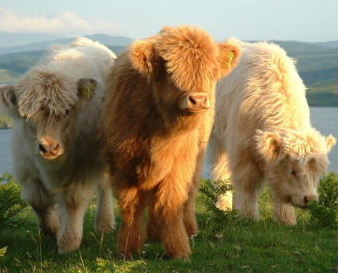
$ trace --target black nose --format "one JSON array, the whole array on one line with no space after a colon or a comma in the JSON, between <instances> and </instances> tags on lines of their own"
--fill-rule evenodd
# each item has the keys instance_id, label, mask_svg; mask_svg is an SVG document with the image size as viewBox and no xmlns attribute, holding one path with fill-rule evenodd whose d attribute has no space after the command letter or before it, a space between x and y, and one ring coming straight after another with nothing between
<instances>
[{"instance_id":1,"label":"black nose","mask_svg":"<svg viewBox=\"0 0 338 273\"><path fill-rule=\"evenodd\" d=\"M190 95L188 99L189 99L189 101L193 107L198 106L203 107L207 106L208 99L207 95L201 94L197 95Z\"/></svg>"},{"instance_id":2,"label":"black nose","mask_svg":"<svg viewBox=\"0 0 338 273\"><path fill-rule=\"evenodd\" d=\"M200 105L202 106L206 104L208 97L204 95L201 95L197 96L189 96L189 101L190 101L192 105Z\"/></svg>"},{"instance_id":3,"label":"black nose","mask_svg":"<svg viewBox=\"0 0 338 273\"><path fill-rule=\"evenodd\" d=\"M194 105L198 104L197 103L197 101L191 96L189 96L189 101Z\"/></svg>"},{"instance_id":4,"label":"black nose","mask_svg":"<svg viewBox=\"0 0 338 273\"><path fill-rule=\"evenodd\" d=\"M48 151L47 150L44 145L40 144L39 145L39 151L44 153Z\"/></svg>"},{"instance_id":5,"label":"black nose","mask_svg":"<svg viewBox=\"0 0 338 273\"><path fill-rule=\"evenodd\" d=\"M318 202L318 195L305 195L304 198L304 204L305 206L309 205L310 202L313 201L317 200Z\"/></svg>"},{"instance_id":6,"label":"black nose","mask_svg":"<svg viewBox=\"0 0 338 273\"><path fill-rule=\"evenodd\" d=\"M59 145L58 143L48 144L44 144L40 143L39 146L39 151L43 153L53 152L57 152L58 148L59 150Z\"/></svg>"}]
</instances>

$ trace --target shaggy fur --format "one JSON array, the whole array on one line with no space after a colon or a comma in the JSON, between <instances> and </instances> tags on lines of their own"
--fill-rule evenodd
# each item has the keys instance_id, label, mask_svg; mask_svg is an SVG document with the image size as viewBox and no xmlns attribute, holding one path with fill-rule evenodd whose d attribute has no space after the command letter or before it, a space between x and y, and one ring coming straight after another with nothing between
<instances>
[{"instance_id":1,"label":"shaggy fur","mask_svg":"<svg viewBox=\"0 0 338 273\"><path fill-rule=\"evenodd\" d=\"M108 48L96 42L83 38L79 38L70 45L56 46L34 67L22 76L17 86L2 87L0 91L0 102L14 119L13 151L16 177L18 182L22 185L22 197L29 202L38 217L42 230L57 236L58 252L63 253L76 250L80 246L82 234L83 217L93 193L99 186L99 203L96 221L96 228L100 231L110 231L114 225L114 217L112 207L112 196L110 184L104 177L106 166L100 156L99 145L97 138L97 125L105 88L105 79L113 64L116 57Z\"/></svg>"},{"instance_id":2,"label":"shaggy fur","mask_svg":"<svg viewBox=\"0 0 338 273\"><path fill-rule=\"evenodd\" d=\"M133 253L141 251L145 237L142 222L145 207L149 209L148 233L151 239L160 239L164 244L167 254L173 258L186 258L190 253L188 236L196 234L197 226L194 203L205 147L209 137L213 120L214 87L217 79L231 71L239 57L239 50L236 45L229 43L216 44L205 31L197 28L182 26L163 29L158 35L134 43L127 52L119 56L110 76L106 100L103 111L101 132L104 145L104 153L109 163L112 182L121 207L123 222L119 235L119 249L124 257L130 257ZM193 102L188 100L189 96L195 96Z\"/></svg>"},{"instance_id":3,"label":"shaggy fur","mask_svg":"<svg viewBox=\"0 0 338 273\"><path fill-rule=\"evenodd\" d=\"M276 209L276 215L280 221L289 224L296 224L296 219L293 206L303 207L307 206L308 202L318 198L317 189L319 178L325 173L328 163L327 155L335 141L332 136L325 138L312 128L310 123L309 110L305 95L305 88L293 62L279 46L266 43L242 43L243 53L240 63L236 69L219 83L217 90L216 117L210 145L213 167L213 178L224 180L231 172L231 177L235 190L235 207L240 211L242 215L259 219L259 214L257 200L262 183L265 179L271 188Z\"/></svg>"}]
</instances>

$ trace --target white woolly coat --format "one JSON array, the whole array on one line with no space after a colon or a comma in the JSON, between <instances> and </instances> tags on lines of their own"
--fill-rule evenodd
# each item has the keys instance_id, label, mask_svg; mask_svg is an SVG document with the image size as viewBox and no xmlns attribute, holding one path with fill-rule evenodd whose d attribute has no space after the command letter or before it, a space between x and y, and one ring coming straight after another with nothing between
<instances>
[{"instance_id":1,"label":"white woolly coat","mask_svg":"<svg viewBox=\"0 0 338 273\"><path fill-rule=\"evenodd\" d=\"M286 55L285 51L277 45L262 42L260 43L247 43L241 42L242 48L242 57L239 64L228 77L223 78L219 83L217 88L216 103L216 113L213 133L216 138L226 145L226 149L228 157L238 157L239 149L243 151L255 149L254 137L257 129L264 131L276 131L286 128L293 129L299 131L305 131L311 128L309 113L309 108L306 100L305 93L306 89L295 67L294 61ZM241 159L237 158L236 161Z\"/></svg>"},{"instance_id":2,"label":"white woolly coat","mask_svg":"<svg viewBox=\"0 0 338 273\"><path fill-rule=\"evenodd\" d=\"M19 182L22 183L33 181L43 181L44 186L52 193L57 193L67 187L71 187L82 183L84 184L97 179L96 175L103 170L104 165L100 159L97 138L97 127L99 115L105 91L105 79L110 70L116 57L115 54L103 45L85 38L79 38L74 43L67 45L54 46L40 62L23 76L17 86L24 85L27 80L31 81L38 75L37 71L46 71L55 75L61 81L66 80L68 84L73 87L68 92L64 101L64 105L56 105L55 111L62 112L67 105L73 103L77 98L76 81L81 78L94 78L98 84L93 98L77 114L75 131L71 141L70 150L65 151L65 158L61 161L45 161L36 151L35 139L30 136L26 129L25 120L21 118L15 119L12 145L14 157L15 171ZM16 95L19 102L22 96L28 95L18 91ZM33 194L25 192L29 195Z\"/></svg>"}]
</instances>

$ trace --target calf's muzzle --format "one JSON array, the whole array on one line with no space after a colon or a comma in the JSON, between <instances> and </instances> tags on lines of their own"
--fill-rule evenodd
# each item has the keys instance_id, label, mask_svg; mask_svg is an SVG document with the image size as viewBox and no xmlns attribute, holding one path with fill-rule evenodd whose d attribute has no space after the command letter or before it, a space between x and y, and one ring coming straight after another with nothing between
<instances>
[{"instance_id":1,"label":"calf's muzzle","mask_svg":"<svg viewBox=\"0 0 338 273\"><path fill-rule=\"evenodd\" d=\"M40 154L45 158L48 159L54 159L58 157L63 154L63 150L60 144L56 141L49 137L47 138L42 138L40 141L38 146Z\"/></svg>"},{"instance_id":2,"label":"calf's muzzle","mask_svg":"<svg viewBox=\"0 0 338 273\"><path fill-rule=\"evenodd\" d=\"M304 206L308 206L311 201L318 201L318 195L312 194L310 195L305 195L304 198Z\"/></svg>"},{"instance_id":3,"label":"calf's muzzle","mask_svg":"<svg viewBox=\"0 0 338 273\"><path fill-rule=\"evenodd\" d=\"M209 108L210 108L210 102L207 94L203 93L192 93L194 94L189 94L184 97L180 106L182 107L180 108L184 110L199 111L205 110Z\"/></svg>"}]
</instances>

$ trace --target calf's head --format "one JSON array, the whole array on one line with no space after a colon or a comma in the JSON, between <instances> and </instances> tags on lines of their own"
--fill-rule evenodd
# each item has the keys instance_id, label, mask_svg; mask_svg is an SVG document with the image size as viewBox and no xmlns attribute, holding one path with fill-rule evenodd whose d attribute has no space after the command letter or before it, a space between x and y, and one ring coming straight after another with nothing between
<instances>
[{"instance_id":1,"label":"calf's head","mask_svg":"<svg viewBox=\"0 0 338 273\"><path fill-rule=\"evenodd\" d=\"M93 96L97 83L94 79L86 78L76 81L63 75L57 75L53 72L49 73L44 71L31 71L25 76L24 76L17 86L5 86L0 88L0 103L8 114L15 119L19 126L23 126L27 137L33 141L34 145L33 149L45 159L50 160L59 158L66 153L66 151L76 134L77 119L78 113Z\"/></svg>"},{"instance_id":2,"label":"calf's head","mask_svg":"<svg viewBox=\"0 0 338 273\"><path fill-rule=\"evenodd\" d=\"M311 129L307 132L297 132L292 130L288 130L279 132L267 132L257 131L256 140L257 149L264 161L265 178L270 185L274 196L278 201L290 203L296 206L304 208L313 200L318 200L318 193L317 191L320 178L325 174L329 163L327 155L336 142L335 138L331 135L325 138L316 131Z\"/></svg>"},{"instance_id":3,"label":"calf's head","mask_svg":"<svg viewBox=\"0 0 338 273\"><path fill-rule=\"evenodd\" d=\"M240 56L240 47L234 43L227 42L219 43L214 42L208 33L196 27L182 26L178 27L166 27L157 35L144 40L136 41L131 47L129 51L129 57L134 68L142 75L148 79L152 86L152 94L159 108L164 114L191 115L202 112L210 108L213 100L215 84L217 80L231 72L236 65Z\"/></svg>"}]
</instances>

